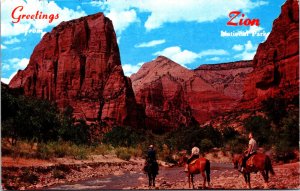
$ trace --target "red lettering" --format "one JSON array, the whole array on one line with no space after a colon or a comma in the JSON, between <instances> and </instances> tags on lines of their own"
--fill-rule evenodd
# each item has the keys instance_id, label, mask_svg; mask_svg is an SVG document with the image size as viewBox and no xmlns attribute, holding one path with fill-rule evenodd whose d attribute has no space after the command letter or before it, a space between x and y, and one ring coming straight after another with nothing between
<instances>
[{"instance_id":1,"label":"red lettering","mask_svg":"<svg viewBox=\"0 0 300 191\"><path fill-rule=\"evenodd\" d=\"M36 11L35 14L21 14L21 13L24 8L23 6L18 6L14 8L11 14L12 19L12 23L18 23L22 20L20 19L48 19L50 24L52 22L53 22L54 19L58 19L59 18L59 14L45 14L39 11Z\"/></svg>"},{"instance_id":2,"label":"red lettering","mask_svg":"<svg viewBox=\"0 0 300 191\"><path fill-rule=\"evenodd\" d=\"M11 22L16 23L18 23L20 21L21 17L20 15L17 17L15 17L15 11L16 13L17 9L20 9L21 12L23 10L23 6L17 6L12 12L11 17L17 21L12 20L14 21Z\"/></svg>"},{"instance_id":3,"label":"red lettering","mask_svg":"<svg viewBox=\"0 0 300 191\"><path fill-rule=\"evenodd\" d=\"M252 26L254 25L259 26L259 19L250 19L248 18L244 20L245 19L243 19L245 15L243 13L242 15L240 11L231 11L229 14L229 19L230 19L227 23L227 25L232 26L240 26L244 25L245 26ZM234 20L241 14L239 21L240 22L234 22Z\"/></svg>"},{"instance_id":4,"label":"red lettering","mask_svg":"<svg viewBox=\"0 0 300 191\"><path fill-rule=\"evenodd\" d=\"M232 26L237 26L237 23L232 22L232 20L236 18L240 13L239 11L233 11L229 13L229 18L231 18L227 23L227 25ZM233 15L235 16L232 16Z\"/></svg>"}]
</instances>

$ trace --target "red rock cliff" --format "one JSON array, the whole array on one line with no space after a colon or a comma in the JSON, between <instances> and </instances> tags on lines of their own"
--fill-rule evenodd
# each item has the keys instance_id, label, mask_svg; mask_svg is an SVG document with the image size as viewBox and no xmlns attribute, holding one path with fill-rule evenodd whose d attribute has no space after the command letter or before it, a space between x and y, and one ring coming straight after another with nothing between
<instances>
[{"instance_id":1,"label":"red rock cliff","mask_svg":"<svg viewBox=\"0 0 300 191\"><path fill-rule=\"evenodd\" d=\"M282 7L280 16L274 21L272 30L266 41L259 45L258 49L253 61L254 66L254 70L247 78L245 84L245 90L243 100L242 107L256 107L264 100L270 97L282 97L287 99L291 99L295 97L299 97L299 8L298 1L294 0L288 0Z\"/></svg>"},{"instance_id":2,"label":"red rock cliff","mask_svg":"<svg viewBox=\"0 0 300 191\"><path fill-rule=\"evenodd\" d=\"M9 88L15 88L22 87L26 95L55 101L61 109L70 106L74 108L74 117L85 119L90 122L94 122L100 119L110 124L119 124L136 126L137 122L136 115L136 104L130 80L124 76L120 61L119 50L112 22L101 13L92 15L67 22L62 22L49 33L45 34L41 41L35 48L30 58L29 64L26 69L22 71L18 71L17 75L10 81Z\"/></svg>"},{"instance_id":3,"label":"red rock cliff","mask_svg":"<svg viewBox=\"0 0 300 191\"><path fill-rule=\"evenodd\" d=\"M157 128L176 128L180 126L187 126L196 122L202 123L208 120L213 116L221 112L228 111L235 107L242 96L240 86L243 86L243 80L246 74L252 71L252 66L250 61L232 63L215 65L204 65L195 70L189 70L185 68L165 57L160 56L153 61L144 64L139 71L131 76L133 87L136 97L137 102L141 104L145 109L147 125Z\"/></svg>"}]
</instances>

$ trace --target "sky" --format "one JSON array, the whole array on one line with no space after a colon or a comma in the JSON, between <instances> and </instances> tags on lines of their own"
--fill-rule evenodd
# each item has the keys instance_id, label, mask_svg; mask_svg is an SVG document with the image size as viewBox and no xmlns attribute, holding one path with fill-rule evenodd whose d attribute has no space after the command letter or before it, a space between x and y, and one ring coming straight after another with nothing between
<instances>
[{"instance_id":1,"label":"sky","mask_svg":"<svg viewBox=\"0 0 300 191\"><path fill-rule=\"evenodd\" d=\"M100 12L112 20L117 36L121 57L121 62L125 75L129 76L133 73L136 73L143 63L153 60L160 55L165 56L185 67L191 69L196 68L203 64L211 64L253 59L258 45L265 41L272 28L273 21L279 16L284 0L58 0L54 1L48 0L1 0L1 82L8 83L18 70L26 68L34 48L39 42L44 34L50 31L61 22ZM21 19L18 23L16 18L21 14L34 14L38 11L47 14L59 14L59 19ZM259 20L259 26L248 26L244 24L236 26L227 25L230 19L229 15L233 10L241 13L231 21L239 24L240 19L245 20ZM14 16L12 19L12 14L15 9ZM23 9L17 8L22 5Z\"/></svg>"}]
</instances>

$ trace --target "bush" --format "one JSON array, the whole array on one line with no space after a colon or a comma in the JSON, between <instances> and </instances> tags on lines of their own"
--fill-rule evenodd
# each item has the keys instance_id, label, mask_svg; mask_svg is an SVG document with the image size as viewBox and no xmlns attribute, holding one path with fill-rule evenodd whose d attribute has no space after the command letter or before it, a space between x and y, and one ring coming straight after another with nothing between
<instances>
[{"instance_id":1,"label":"bush","mask_svg":"<svg viewBox=\"0 0 300 191\"><path fill-rule=\"evenodd\" d=\"M276 141L274 142L277 154L279 156L282 158L289 158L284 160L286 160L291 159L293 154L293 150L299 150L299 128L298 123L299 125L299 119L297 114L293 112L289 112L287 116L283 118L280 122L279 129L278 127L275 131L276 137Z\"/></svg>"},{"instance_id":2,"label":"bush","mask_svg":"<svg viewBox=\"0 0 300 191\"><path fill-rule=\"evenodd\" d=\"M207 152L214 147L214 145L211 140L207 139L203 139L202 141L201 139L200 147L200 151L201 149L202 153Z\"/></svg>"},{"instance_id":3,"label":"bush","mask_svg":"<svg viewBox=\"0 0 300 191\"><path fill-rule=\"evenodd\" d=\"M145 137L144 133L141 129L141 131L129 127L125 127L117 126L113 128L112 129L112 130L104 135L103 142L109 144L110 144L115 147L119 146L130 147L134 147L138 145L140 143L146 140L143 138Z\"/></svg>"},{"instance_id":4,"label":"bush","mask_svg":"<svg viewBox=\"0 0 300 191\"><path fill-rule=\"evenodd\" d=\"M226 143L231 140L236 139L239 135L240 137L240 133L233 128L231 127L227 127L223 129L222 132L224 142Z\"/></svg>"},{"instance_id":5,"label":"bush","mask_svg":"<svg viewBox=\"0 0 300 191\"><path fill-rule=\"evenodd\" d=\"M216 129L211 126L203 127L203 128L196 126L192 126L194 127L182 127L175 130L167 134L166 138L164 140L169 147L169 148L173 148L173 150L186 150L190 151L192 147L196 146L200 148L201 148L201 141L205 139L210 140L210 144L208 141L204 141L203 145L207 143L211 145L208 145L214 147L219 147L223 145L223 140L221 132L217 129ZM206 150L206 146L202 147ZM199 151L202 152L202 150Z\"/></svg>"},{"instance_id":6,"label":"bush","mask_svg":"<svg viewBox=\"0 0 300 191\"><path fill-rule=\"evenodd\" d=\"M90 151L88 147L83 146L79 146L75 144L73 144L69 142L65 142L59 141L61 142L54 142L42 143L38 145L38 149L37 150L36 155L38 158L47 159L54 157L61 157L70 156L74 158L75 159L87 159L88 153L90 153Z\"/></svg>"},{"instance_id":7,"label":"bush","mask_svg":"<svg viewBox=\"0 0 300 191\"><path fill-rule=\"evenodd\" d=\"M263 117L259 116L252 116L244 120L244 127L245 127L247 132L252 132L257 142L258 146L268 146L270 143L272 136L272 132L271 125L270 121Z\"/></svg>"},{"instance_id":8,"label":"bush","mask_svg":"<svg viewBox=\"0 0 300 191\"><path fill-rule=\"evenodd\" d=\"M247 139L239 137L237 139L233 139L228 142L229 146L230 144L230 149L232 154L235 153L241 154L242 153L247 149L248 142Z\"/></svg>"},{"instance_id":9,"label":"bush","mask_svg":"<svg viewBox=\"0 0 300 191\"><path fill-rule=\"evenodd\" d=\"M115 153L117 156L119 158L123 160L129 161L131 157L131 154L129 153L127 148L117 148Z\"/></svg>"}]
</instances>

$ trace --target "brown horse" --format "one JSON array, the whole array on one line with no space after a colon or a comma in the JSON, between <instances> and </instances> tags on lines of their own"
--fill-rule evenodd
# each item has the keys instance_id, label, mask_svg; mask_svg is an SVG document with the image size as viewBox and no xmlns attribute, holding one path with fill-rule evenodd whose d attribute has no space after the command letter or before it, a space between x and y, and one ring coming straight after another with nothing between
<instances>
[{"instance_id":1,"label":"brown horse","mask_svg":"<svg viewBox=\"0 0 300 191\"><path fill-rule=\"evenodd\" d=\"M188 178L189 186L190 189L190 182L192 182L193 190L194 188L194 181L193 179L195 174L201 174L204 180L203 181L203 188L207 187L206 186L206 179L208 183L208 187L210 187L210 161L205 158L201 157L195 160L197 161L194 162L190 162L192 163L188 165L188 170L187 174ZM187 162L188 157L186 156L184 156L180 159L179 164L179 165L186 164Z\"/></svg>"},{"instance_id":2,"label":"brown horse","mask_svg":"<svg viewBox=\"0 0 300 191\"><path fill-rule=\"evenodd\" d=\"M269 176L269 172L273 175L275 175L269 156L266 155L261 153L258 153L253 156L252 156L247 160L245 169L244 169L243 173L245 180L245 181L248 186L248 188L251 188L250 179L250 174L251 172L255 172L255 173L259 171L262 175L264 179L264 187L267 188L268 186ZM243 155L241 154L234 154L232 159L234 166L234 168L238 168L239 167L237 166L242 164Z\"/></svg>"}]
</instances>

